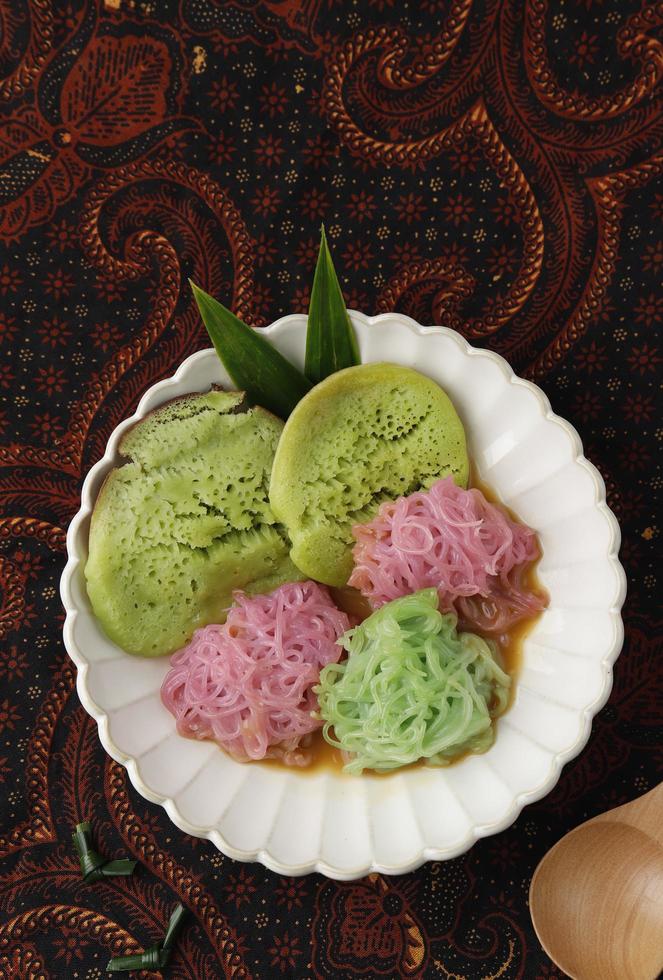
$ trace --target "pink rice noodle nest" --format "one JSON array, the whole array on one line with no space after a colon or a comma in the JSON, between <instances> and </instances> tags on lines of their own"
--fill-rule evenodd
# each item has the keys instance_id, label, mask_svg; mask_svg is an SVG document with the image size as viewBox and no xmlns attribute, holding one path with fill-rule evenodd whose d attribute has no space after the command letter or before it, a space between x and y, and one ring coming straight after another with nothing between
<instances>
[{"instance_id":1,"label":"pink rice noodle nest","mask_svg":"<svg viewBox=\"0 0 663 980\"><path fill-rule=\"evenodd\" d=\"M440 608L445 611L456 610L462 627L500 634L524 617L540 611L546 604L546 597L525 588L523 580L528 564L541 555L534 530L511 520L499 507L489 503L478 489L465 490L457 486L451 477L445 477L423 491L382 504L374 520L352 527L356 542L353 552L355 566L348 584L360 590L374 609L398 597L426 587L437 587L440 598Z\"/></svg>"},{"instance_id":2,"label":"pink rice noodle nest","mask_svg":"<svg viewBox=\"0 0 663 980\"><path fill-rule=\"evenodd\" d=\"M322 723L311 715L319 707L312 686L318 683L321 667L339 660L343 651L336 641L351 626L348 616L334 605L326 588L312 581L284 584L269 594L250 597L238 591L233 594L235 605L230 609L225 625L210 625L196 631L190 643L171 657L171 666L160 691L163 703L176 718L179 734L200 739L212 739L240 761L280 758L288 765L307 765L311 756L305 751L313 733Z\"/></svg>"}]
</instances>

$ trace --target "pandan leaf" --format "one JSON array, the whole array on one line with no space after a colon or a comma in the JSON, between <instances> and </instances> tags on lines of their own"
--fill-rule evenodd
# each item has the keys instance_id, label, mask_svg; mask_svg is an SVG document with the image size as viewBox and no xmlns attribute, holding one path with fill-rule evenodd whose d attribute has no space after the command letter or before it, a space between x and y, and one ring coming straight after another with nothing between
<instances>
[{"instance_id":1,"label":"pandan leaf","mask_svg":"<svg viewBox=\"0 0 663 980\"><path fill-rule=\"evenodd\" d=\"M92 846L91 833L91 824L86 821L77 825L72 836L79 858L81 872L86 883L97 881L104 877L121 876L127 876L132 874L138 862L127 859L109 860L99 854Z\"/></svg>"},{"instance_id":2,"label":"pandan leaf","mask_svg":"<svg viewBox=\"0 0 663 980\"><path fill-rule=\"evenodd\" d=\"M106 968L107 972L125 972L137 970L161 970L166 967L169 961L176 938L181 928L183 919L186 913L182 905L178 904L171 915L165 936L161 942L150 947L141 953L113 958L108 963Z\"/></svg>"},{"instance_id":3,"label":"pandan leaf","mask_svg":"<svg viewBox=\"0 0 663 980\"><path fill-rule=\"evenodd\" d=\"M206 329L221 361L238 389L246 392L250 400L285 419L311 387L311 383L258 332L247 325L215 299L190 281L191 287Z\"/></svg>"},{"instance_id":4,"label":"pandan leaf","mask_svg":"<svg viewBox=\"0 0 663 980\"><path fill-rule=\"evenodd\" d=\"M354 330L349 317L327 243L323 226L321 233L321 242L316 266L309 307L306 343L305 372L307 378L315 384L337 371L360 363L358 346Z\"/></svg>"}]
</instances>

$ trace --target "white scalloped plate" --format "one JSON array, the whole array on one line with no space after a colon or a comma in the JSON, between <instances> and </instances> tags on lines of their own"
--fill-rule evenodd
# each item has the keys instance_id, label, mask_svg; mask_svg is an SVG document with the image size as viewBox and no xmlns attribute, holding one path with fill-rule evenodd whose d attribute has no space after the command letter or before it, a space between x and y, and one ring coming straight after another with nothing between
<instances>
[{"instance_id":1,"label":"white scalloped plate","mask_svg":"<svg viewBox=\"0 0 663 980\"><path fill-rule=\"evenodd\" d=\"M141 400L135 415L115 428L103 458L92 468L83 485L81 508L67 532L68 561L60 585L65 612L64 643L78 670L77 688L83 706L97 722L104 749L126 768L134 787L146 798L164 806L173 822L186 833L210 839L220 851L240 861L258 861L284 876L316 871L337 879L352 879L373 871L401 875L429 860L452 859L479 839L507 828L525 805L546 795L557 782L562 766L581 751L589 736L592 718L606 701L612 685L612 666L621 648L623 633L620 611L625 594L625 577L617 556L620 540L618 524L605 503L605 487L597 470L584 458L576 430L552 413L548 400L537 387L515 376L501 356L469 346L457 332L444 328L423 328L405 316L389 314L371 318L352 312L363 361L391 361L411 366L439 382L451 396L467 428L471 455L480 476L540 535L543 552L538 574L550 595L550 605L526 640L513 706L499 722L495 744L486 754L469 757L449 769L416 769L381 777L349 777L330 772L304 773L261 764L239 765L211 743L185 739L176 733L174 720L162 705L158 694L169 661L131 658L109 641L97 625L86 594L83 571L87 555L89 519L97 493L108 471L118 463L117 445L123 432L151 409L180 394L206 390L212 382L232 387L213 350L203 350L186 359L174 376L151 387ZM292 314L265 329L272 343L300 367L303 363L306 316Z\"/></svg>"}]
</instances>

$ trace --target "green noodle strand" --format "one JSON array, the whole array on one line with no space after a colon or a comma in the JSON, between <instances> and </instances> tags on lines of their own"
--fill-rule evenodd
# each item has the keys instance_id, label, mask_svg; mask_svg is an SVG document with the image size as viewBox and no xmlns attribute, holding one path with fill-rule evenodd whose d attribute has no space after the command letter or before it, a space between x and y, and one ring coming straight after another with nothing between
<instances>
[{"instance_id":1,"label":"green noodle strand","mask_svg":"<svg viewBox=\"0 0 663 980\"><path fill-rule=\"evenodd\" d=\"M317 690L325 740L342 750L347 760L343 771L357 775L365 769L387 771L424 759L435 765L446 765L463 753L486 751L494 740L493 719L506 709L511 679L497 663L495 646L471 633L458 633L456 615L439 613L437 591L431 588L388 602L340 640L349 655L342 663L329 664L322 670Z\"/></svg>"}]
</instances>

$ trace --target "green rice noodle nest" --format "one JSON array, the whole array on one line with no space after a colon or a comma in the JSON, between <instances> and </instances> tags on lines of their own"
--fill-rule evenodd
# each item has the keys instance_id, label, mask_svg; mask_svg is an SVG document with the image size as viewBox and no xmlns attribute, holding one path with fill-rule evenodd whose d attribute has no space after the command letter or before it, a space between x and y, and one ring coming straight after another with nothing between
<instances>
[{"instance_id":1,"label":"green rice noodle nest","mask_svg":"<svg viewBox=\"0 0 663 980\"><path fill-rule=\"evenodd\" d=\"M432 587L387 603L340 640L348 653L347 660L324 667L317 690L325 740L342 750L346 759L344 771L357 775L365 769L388 771L423 759L434 765L446 765L464 753L486 751L494 741L493 719L507 708L511 679L498 664L494 645L471 633L458 633L456 615L439 613L437 590Z\"/></svg>"}]
</instances>

